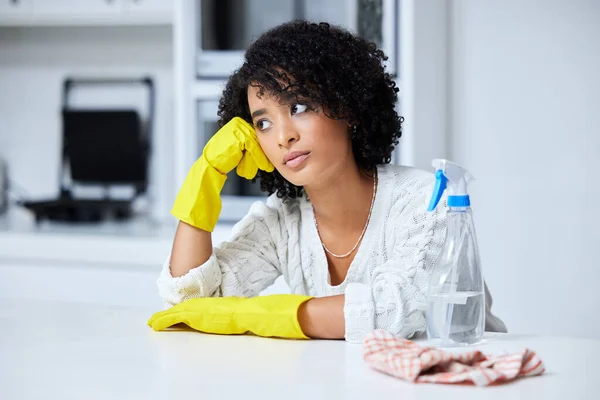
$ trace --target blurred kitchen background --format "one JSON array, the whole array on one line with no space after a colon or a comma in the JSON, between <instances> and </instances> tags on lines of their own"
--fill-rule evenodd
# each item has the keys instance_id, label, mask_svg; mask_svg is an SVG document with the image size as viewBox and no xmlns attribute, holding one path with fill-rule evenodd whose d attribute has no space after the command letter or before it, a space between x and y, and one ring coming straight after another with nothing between
<instances>
[{"instance_id":1,"label":"blurred kitchen background","mask_svg":"<svg viewBox=\"0 0 600 400\"><path fill-rule=\"evenodd\" d=\"M468 168L477 179L470 185L484 271L495 301L494 308L511 332L600 338L600 318L596 312L600 279L600 261L594 248L600 240L600 212L593 208L600 196L593 174L600 160L600 0L0 0L0 298L47 299L154 308L162 306L154 286L160 267L170 251L176 221L168 214L177 189L208 138L215 132L219 96L228 75L241 64L243 49L263 30L296 17L342 25L379 44L390 57L387 66L401 88L398 109L405 118L404 133L392 162L430 169L431 158L449 158ZM223 212L213 240L217 243L227 238L233 224L244 215L253 201L265 198L254 183L231 176L223 192ZM284 291L281 280L272 291Z\"/></svg>"}]
</instances>

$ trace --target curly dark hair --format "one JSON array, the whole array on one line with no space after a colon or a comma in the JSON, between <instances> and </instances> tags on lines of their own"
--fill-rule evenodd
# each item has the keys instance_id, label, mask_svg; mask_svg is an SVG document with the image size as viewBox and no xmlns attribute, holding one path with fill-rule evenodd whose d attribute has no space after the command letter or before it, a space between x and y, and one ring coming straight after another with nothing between
<instances>
[{"instance_id":1,"label":"curly dark hair","mask_svg":"<svg viewBox=\"0 0 600 400\"><path fill-rule=\"evenodd\" d=\"M324 23L312 23L298 20L283 24L265 32L246 50L244 64L230 77L220 100L218 114L220 127L237 116L253 124L246 95L249 85L259 88L259 94L269 93L283 103L301 99L322 110L327 109L327 117L347 120L354 127L349 131L354 157L358 166L362 171L373 172L377 164L390 163L392 153L400 137L403 118L399 117L395 109L398 89L391 75L385 71L383 63L388 57L374 44L354 35L345 29ZM261 190L271 194L275 192L280 199L295 198L303 195L303 187L295 186L275 170L270 173L259 171Z\"/></svg>"}]
</instances>

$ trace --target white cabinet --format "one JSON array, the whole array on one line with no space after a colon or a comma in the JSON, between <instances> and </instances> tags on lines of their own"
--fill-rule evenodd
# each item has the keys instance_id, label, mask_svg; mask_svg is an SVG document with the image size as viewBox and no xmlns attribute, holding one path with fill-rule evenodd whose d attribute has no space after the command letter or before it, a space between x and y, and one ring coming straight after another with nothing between
<instances>
[{"instance_id":1,"label":"white cabinet","mask_svg":"<svg viewBox=\"0 0 600 400\"><path fill-rule=\"evenodd\" d=\"M162 309L164 304L158 293L157 280L160 274L161 263L159 259L155 265L102 264L95 264L91 262L82 262L74 263L43 261L4 261L0 260L0 299L32 299L46 301L56 301L100 304L105 305ZM261 292L262 295L277 294L290 294L290 289L281 275L272 285Z\"/></svg>"},{"instance_id":2,"label":"white cabinet","mask_svg":"<svg viewBox=\"0 0 600 400\"><path fill-rule=\"evenodd\" d=\"M11 17L18 17L30 13L32 8L32 0L0 0L0 17L8 18Z\"/></svg>"},{"instance_id":3,"label":"white cabinet","mask_svg":"<svg viewBox=\"0 0 600 400\"><path fill-rule=\"evenodd\" d=\"M32 299L48 301L59 301L160 309L164 305L158 293L157 282L163 263L170 251L175 228L152 231L142 231L143 225L105 226L105 232L91 233L88 227L58 229L50 232L48 227L40 231L26 229L25 225L13 232L3 230L0 218L0 299ZM217 225L213 233L213 244L217 245L230 237L232 225ZM281 276L273 285L265 290L262 294L289 293L289 288Z\"/></svg>"},{"instance_id":4,"label":"white cabinet","mask_svg":"<svg viewBox=\"0 0 600 400\"><path fill-rule=\"evenodd\" d=\"M125 14L146 15L166 15L170 16L173 12L173 2L166 0L123 0L123 10Z\"/></svg>"},{"instance_id":5,"label":"white cabinet","mask_svg":"<svg viewBox=\"0 0 600 400\"><path fill-rule=\"evenodd\" d=\"M163 307L158 295L156 282L163 263L171 248L174 227L158 227L142 221L133 221L129 224L103 224L95 228L88 226L45 225L38 228L25 223L9 223L0 219L0 299L30 299L92 303L113 305ZM217 240L228 234L229 229L220 229ZM8 223L3 228L2 222Z\"/></svg>"},{"instance_id":6,"label":"white cabinet","mask_svg":"<svg viewBox=\"0 0 600 400\"><path fill-rule=\"evenodd\" d=\"M82 16L101 16L111 15L116 16L121 14L122 8L121 0L54 0L50 1L46 0L33 0L33 11L35 15L42 16L68 16L72 18L76 18Z\"/></svg>"},{"instance_id":7,"label":"white cabinet","mask_svg":"<svg viewBox=\"0 0 600 400\"><path fill-rule=\"evenodd\" d=\"M159 296L156 283L160 270L160 262L147 266L119 264L95 264L90 262L72 263L30 262L7 262L0 260L0 299L32 299L46 301L57 301L100 304L104 305L154 308L158 310L163 307L163 303Z\"/></svg>"},{"instance_id":8,"label":"white cabinet","mask_svg":"<svg viewBox=\"0 0 600 400\"><path fill-rule=\"evenodd\" d=\"M173 1L161 0L0 0L0 26L11 26L96 25L136 25L173 24Z\"/></svg>"}]
</instances>

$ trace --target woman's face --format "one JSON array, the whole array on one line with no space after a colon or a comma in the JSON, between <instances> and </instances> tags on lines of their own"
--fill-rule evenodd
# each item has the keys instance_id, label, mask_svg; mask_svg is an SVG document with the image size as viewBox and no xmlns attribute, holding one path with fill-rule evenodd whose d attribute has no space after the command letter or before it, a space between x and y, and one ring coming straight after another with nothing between
<instances>
[{"instance_id":1,"label":"woman's face","mask_svg":"<svg viewBox=\"0 0 600 400\"><path fill-rule=\"evenodd\" d=\"M299 103L281 104L274 98L265 93L259 98L259 88L248 86L248 103L253 122L259 142L265 154L285 179L297 186L309 186L315 182L327 182L329 178L334 177L350 163L355 163L348 131L349 127L346 121L332 119L325 115L322 110L312 110L308 105Z\"/></svg>"}]
</instances>

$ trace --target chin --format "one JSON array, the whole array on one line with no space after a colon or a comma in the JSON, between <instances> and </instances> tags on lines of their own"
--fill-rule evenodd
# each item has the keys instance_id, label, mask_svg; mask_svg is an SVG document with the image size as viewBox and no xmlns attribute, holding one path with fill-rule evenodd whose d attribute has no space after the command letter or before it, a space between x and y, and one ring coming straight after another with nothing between
<instances>
[{"instance_id":1,"label":"chin","mask_svg":"<svg viewBox=\"0 0 600 400\"><path fill-rule=\"evenodd\" d=\"M279 169L280 174L289 182L296 186L305 186L313 181L314 174L310 173L310 168L304 168L300 170L294 170L286 169L285 166L281 169Z\"/></svg>"}]
</instances>

